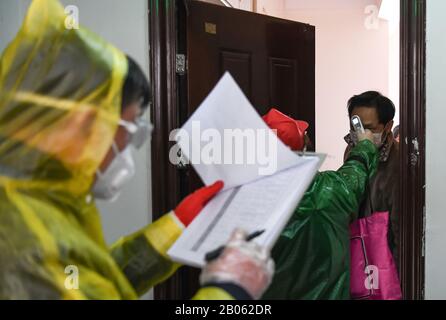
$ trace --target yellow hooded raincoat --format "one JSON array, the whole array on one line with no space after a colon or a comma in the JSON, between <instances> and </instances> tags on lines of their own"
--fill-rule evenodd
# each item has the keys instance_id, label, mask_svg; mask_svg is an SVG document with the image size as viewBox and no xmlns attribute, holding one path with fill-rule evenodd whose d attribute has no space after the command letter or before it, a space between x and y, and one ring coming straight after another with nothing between
<instances>
[{"instance_id":1,"label":"yellow hooded raincoat","mask_svg":"<svg viewBox=\"0 0 446 320\"><path fill-rule=\"evenodd\" d=\"M121 239L110 248L104 241L99 215L90 192L96 170L111 146L120 114L121 90L127 70L127 61L123 53L84 28L70 29L71 22L64 12L64 8L55 0L33 0L19 33L3 54L0 61L0 299L134 299L171 275L179 266L168 259L166 252L183 230L171 215L167 215L133 235ZM196 298L232 298L225 292L217 288L201 289Z\"/></svg>"}]
</instances>

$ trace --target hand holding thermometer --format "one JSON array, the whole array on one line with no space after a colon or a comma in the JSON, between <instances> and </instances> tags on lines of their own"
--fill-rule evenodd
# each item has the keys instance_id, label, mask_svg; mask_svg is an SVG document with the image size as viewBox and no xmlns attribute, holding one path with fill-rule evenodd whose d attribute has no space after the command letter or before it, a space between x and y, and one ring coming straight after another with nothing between
<instances>
[{"instance_id":1,"label":"hand holding thermometer","mask_svg":"<svg viewBox=\"0 0 446 320\"><path fill-rule=\"evenodd\" d=\"M353 126L354 130L355 131L359 133L360 133L364 134L365 132L363 125L361 121L360 117L355 115L351 118L351 122Z\"/></svg>"},{"instance_id":2,"label":"hand holding thermometer","mask_svg":"<svg viewBox=\"0 0 446 320\"><path fill-rule=\"evenodd\" d=\"M208 262L209 262L218 258L222 253L225 248L225 246L220 246L220 247L212 251L208 252L205 256L205 261ZM265 230L261 230L254 232L247 236L246 236L245 240L249 242L250 241L259 236L265 232Z\"/></svg>"}]
</instances>

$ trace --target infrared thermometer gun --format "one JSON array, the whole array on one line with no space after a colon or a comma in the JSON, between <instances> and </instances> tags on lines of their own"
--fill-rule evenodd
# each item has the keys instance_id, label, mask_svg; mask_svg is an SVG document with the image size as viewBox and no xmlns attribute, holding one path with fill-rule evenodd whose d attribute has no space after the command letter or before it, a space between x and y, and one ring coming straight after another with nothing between
<instances>
[{"instance_id":1,"label":"infrared thermometer gun","mask_svg":"<svg viewBox=\"0 0 446 320\"><path fill-rule=\"evenodd\" d=\"M351 122L353 126L354 130L355 131L359 133L365 133L365 131L362 123L360 117L355 115L351 118Z\"/></svg>"}]
</instances>

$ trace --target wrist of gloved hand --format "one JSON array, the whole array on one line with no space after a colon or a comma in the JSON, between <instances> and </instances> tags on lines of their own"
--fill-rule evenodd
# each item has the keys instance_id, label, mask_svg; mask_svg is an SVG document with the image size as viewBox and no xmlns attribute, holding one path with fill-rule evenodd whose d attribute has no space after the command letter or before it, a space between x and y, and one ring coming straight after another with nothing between
<instances>
[{"instance_id":1,"label":"wrist of gloved hand","mask_svg":"<svg viewBox=\"0 0 446 320\"><path fill-rule=\"evenodd\" d=\"M202 286L204 288L208 287L217 288L224 290L227 294L231 295L235 300L254 300L254 298L242 287L234 283L230 282L209 282Z\"/></svg>"},{"instance_id":2,"label":"wrist of gloved hand","mask_svg":"<svg viewBox=\"0 0 446 320\"><path fill-rule=\"evenodd\" d=\"M358 141L361 141L368 140L373 143L374 141L373 132L370 130L365 128L364 133L359 132L357 133Z\"/></svg>"},{"instance_id":3,"label":"wrist of gloved hand","mask_svg":"<svg viewBox=\"0 0 446 320\"><path fill-rule=\"evenodd\" d=\"M274 264L269 254L269 250L261 247L254 242L249 242L245 241L246 234L240 230L236 230L233 234L229 242L220 257L206 265L202 272L200 279L201 284L206 285L210 283L218 284L231 283L243 288L252 298L257 299L261 297L271 282L274 271Z\"/></svg>"}]
</instances>

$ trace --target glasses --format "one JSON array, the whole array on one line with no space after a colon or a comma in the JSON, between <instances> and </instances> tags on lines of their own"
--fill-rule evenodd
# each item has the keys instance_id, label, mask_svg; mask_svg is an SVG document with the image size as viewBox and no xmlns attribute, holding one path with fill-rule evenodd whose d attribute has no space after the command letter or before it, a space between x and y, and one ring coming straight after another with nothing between
<instances>
[{"instance_id":1,"label":"glasses","mask_svg":"<svg viewBox=\"0 0 446 320\"><path fill-rule=\"evenodd\" d=\"M120 119L118 123L121 126L125 128L130 135L130 142L135 148L139 149L144 143L148 137L151 133L153 126L149 123L142 117L137 118L134 122L131 122Z\"/></svg>"}]
</instances>

